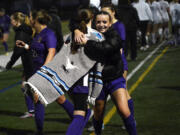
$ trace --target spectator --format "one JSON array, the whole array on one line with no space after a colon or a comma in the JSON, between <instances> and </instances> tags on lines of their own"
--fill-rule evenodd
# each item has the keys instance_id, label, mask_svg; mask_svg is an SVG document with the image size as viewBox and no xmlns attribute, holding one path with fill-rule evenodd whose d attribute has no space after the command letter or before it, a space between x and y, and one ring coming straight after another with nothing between
<instances>
[{"instance_id":1,"label":"spectator","mask_svg":"<svg viewBox=\"0 0 180 135\"><path fill-rule=\"evenodd\" d=\"M9 35L10 21L10 20L9 16L5 14L5 9L1 8L0 9L0 22L1 36L2 41L1 39L0 41L0 43L1 41L5 49L5 55L8 55L8 46L7 42Z\"/></svg>"}]
</instances>

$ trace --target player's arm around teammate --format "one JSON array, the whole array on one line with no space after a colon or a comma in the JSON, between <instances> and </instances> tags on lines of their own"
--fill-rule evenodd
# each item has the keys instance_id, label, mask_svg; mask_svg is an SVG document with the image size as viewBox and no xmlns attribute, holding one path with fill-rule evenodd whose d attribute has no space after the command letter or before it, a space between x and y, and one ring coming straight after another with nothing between
<instances>
[{"instance_id":1,"label":"player's arm around teammate","mask_svg":"<svg viewBox=\"0 0 180 135\"><path fill-rule=\"evenodd\" d=\"M128 106L126 91L126 80L122 77L123 75L123 66L120 53L120 48L122 48L122 46L120 46L120 39L117 33L111 26L112 22L111 17L107 12L102 11L97 14L95 18L96 28L99 32L103 33L106 39L106 40L100 43L96 43L92 41L87 41L85 48L87 48L87 50L85 50L87 54L92 54L90 53L96 54L96 50L102 50L101 54L103 54L106 60L104 64L104 68L102 72L103 82L104 84L103 89L100 94L100 95L96 101L93 123L94 125L96 134L99 135L101 134L101 130L106 101L108 94L111 94L113 100L116 106L118 111L123 117L124 122L127 130L130 135L137 135L136 130L134 117L132 116ZM94 51L89 50L88 48L94 48ZM107 48L109 48L108 52Z\"/></svg>"}]
</instances>

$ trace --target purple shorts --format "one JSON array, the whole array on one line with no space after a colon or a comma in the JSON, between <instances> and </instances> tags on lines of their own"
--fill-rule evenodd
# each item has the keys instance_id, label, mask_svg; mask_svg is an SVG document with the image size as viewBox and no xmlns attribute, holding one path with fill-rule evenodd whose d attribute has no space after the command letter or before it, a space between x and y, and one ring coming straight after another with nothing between
<instances>
[{"instance_id":1,"label":"purple shorts","mask_svg":"<svg viewBox=\"0 0 180 135\"><path fill-rule=\"evenodd\" d=\"M7 30L2 33L4 34L9 34L9 31Z\"/></svg>"},{"instance_id":2,"label":"purple shorts","mask_svg":"<svg viewBox=\"0 0 180 135\"><path fill-rule=\"evenodd\" d=\"M124 77L120 77L120 78L114 80L108 83L105 83L101 92L97 99L98 100L105 100L109 93L111 95L113 92L120 88L125 88L126 90L126 79L125 81Z\"/></svg>"}]
</instances>

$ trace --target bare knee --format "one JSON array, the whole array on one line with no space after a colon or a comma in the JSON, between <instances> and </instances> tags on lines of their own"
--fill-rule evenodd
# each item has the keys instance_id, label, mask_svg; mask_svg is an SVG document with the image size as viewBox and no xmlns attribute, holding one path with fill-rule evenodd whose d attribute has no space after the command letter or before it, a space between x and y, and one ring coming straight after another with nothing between
<instances>
[{"instance_id":1,"label":"bare knee","mask_svg":"<svg viewBox=\"0 0 180 135\"><path fill-rule=\"evenodd\" d=\"M56 101L58 104L63 104L64 103L66 99L64 95L63 95L59 97Z\"/></svg>"}]
</instances>

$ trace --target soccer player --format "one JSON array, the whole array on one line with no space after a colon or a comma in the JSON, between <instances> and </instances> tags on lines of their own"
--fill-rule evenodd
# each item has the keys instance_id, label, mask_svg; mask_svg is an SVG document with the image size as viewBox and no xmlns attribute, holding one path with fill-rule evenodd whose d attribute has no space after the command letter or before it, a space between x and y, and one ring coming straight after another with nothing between
<instances>
[{"instance_id":1,"label":"soccer player","mask_svg":"<svg viewBox=\"0 0 180 135\"><path fill-rule=\"evenodd\" d=\"M31 23L36 32L36 34L31 44L27 44L21 40L17 40L16 43L16 45L27 50L29 50L32 52L33 70L32 74L34 74L41 66L50 62L53 58L55 54L56 50L56 41L57 43L56 37L53 31L48 28L47 29L47 25L51 19L49 15L43 10L41 11L35 11L31 13ZM40 102L36 102L35 100L35 119L37 130L37 135L41 135L43 134L44 114L44 107ZM62 95L56 100L58 104L60 104L66 111L71 118L73 117L73 113L74 107L65 97L66 96Z\"/></svg>"},{"instance_id":2,"label":"soccer player","mask_svg":"<svg viewBox=\"0 0 180 135\"><path fill-rule=\"evenodd\" d=\"M169 31L168 24L169 20L170 16L169 18L170 13L169 4L168 2L164 0L161 0L159 1L163 14L162 13L163 17L162 15L163 21L162 25L163 29L163 37L164 39L168 39Z\"/></svg>"},{"instance_id":3,"label":"soccer player","mask_svg":"<svg viewBox=\"0 0 180 135\"><path fill-rule=\"evenodd\" d=\"M103 88L97 100L95 105L93 122L96 134L99 135L101 134L103 119L106 100L106 99L109 93L112 97L114 102L115 102L118 112L123 115L123 119L127 130L130 135L135 135L137 134L136 129L135 122L134 118L129 109L128 104L126 89L126 81L123 77L123 64L121 58L120 50L122 47L120 43L120 39L118 34L111 25L112 22L111 17L107 12L102 11L97 14L95 18L96 28L98 31L104 34L106 40L101 42L97 42L93 41L90 40L86 42L86 40L82 42L86 43L85 48L87 47L87 54L92 55L92 51L88 50L89 47L94 48L93 54L97 54L96 53L97 50L101 50L101 53L106 55L105 56L104 67L102 73L103 83ZM104 50L107 49L106 51Z\"/></svg>"},{"instance_id":4,"label":"soccer player","mask_svg":"<svg viewBox=\"0 0 180 135\"><path fill-rule=\"evenodd\" d=\"M10 23L10 19L8 15L5 14L5 9L1 8L0 9L0 26L2 30L1 33L2 31L2 40L1 41L5 49L5 55L8 55L8 46L7 42L9 34Z\"/></svg>"},{"instance_id":5,"label":"soccer player","mask_svg":"<svg viewBox=\"0 0 180 135\"><path fill-rule=\"evenodd\" d=\"M149 46L146 41L147 26L149 21L152 20L152 15L149 5L144 1L146 0L135 0L134 4L133 2L133 7L137 9L135 10L137 10L140 21L140 30L142 34L142 38L140 50L144 51L148 49L149 47Z\"/></svg>"},{"instance_id":6,"label":"soccer player","mask_svg":"<svg viewBox=\"0 0 180 135\"><path fill-rule=\"evenodd\" d=\"M174 38L175 46L180 45L180 18L179 20L180 16L180 4L178 0L175 0L175 4L173 6L172 12L173 16L172 14L173 18L171 19L174 21L172 21L174 29Z\"/></svg>"},{"instance_id":7,"label":"soccer player","mask_svg":"<svg viewBox=\"0 0 180 135\"><path fill-rule=\"evenodd\" d=\"M160 32L161 34L161 29L162 17L162 13L160 8L160 4L155 0L150 0L150 7L152 12L153 18L153 23L151 24L152 32L151 31L152 37L152 44L156 44L157 42L157 37L158 37L157 35L159 31L158 31L160 28Z\"/></svg>"},{"instance_id":8,"label":"soccer player","mask_svg":"<svg viewBox=\"0 0 180 135\"><path fill-rule=\"evenodd\" d=\"M107 12L111 15L112 21L112 26L113 26L115 30L117 30L118 33L123 45L126 46L125 42L126 38L126 33L124 24L117 19L116 19L115 15L116 17L115 7L114 9L113 5L106 5L102 6L101 10ZM124 71L123 76L126 80L127 76L128 68L128 64L124 54L124 49L119 50L121 51L121 56L123 63L123 69ZM129 94L127 90L125 92L127 95L128 104L130 111L134 118L134 108L133 101Z\"/></svg>"},{"instance_id":9,"label":"soccer player","mask_svg":"<svg viewBox=\"0 0 180 135\"><path fill-rule=\"evenodd\" d=\"M34 107L33 102L31 99L31 97L26 94L25 93L25 91L24 87L23 82L28 80L28 79L32 74L33 70L32 56L31 52L26 50L27 49L23 48L17 47L15 44L14 48L13 53L11 57L9 62L7 63L6 68L7 69L11 69L15 62L21 57L23 67L22 86L21 88L23 92L25 95L25 99L26 105L28 110L21 118L33 117L34 115ZM11 23L15 32L15 43L17 39L18 40L23 40L21 41L28 43L29 45L32 39L32 29L30 25L30 21L28 17L24 14L20 12L16 12L11 15Z\"/></svg>"}]
</instances>

